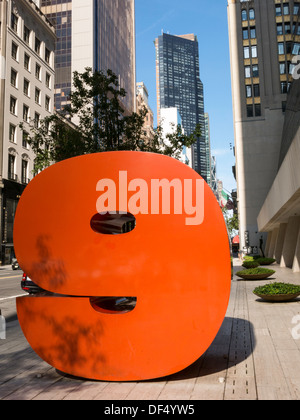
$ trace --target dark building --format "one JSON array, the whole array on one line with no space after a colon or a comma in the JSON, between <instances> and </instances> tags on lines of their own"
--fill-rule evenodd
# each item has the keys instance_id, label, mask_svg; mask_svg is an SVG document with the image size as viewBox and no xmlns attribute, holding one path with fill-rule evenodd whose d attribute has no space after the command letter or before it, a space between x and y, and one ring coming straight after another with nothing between
<instances>
[{"instance_id":1,"label":"dark building","mask_svg":"<svg viewBox=\"0 0 300 420\"><path fill-rule=\"evenodd\" d=\"M199 60L199 48L197 38L194 34L176 36L167 34L163 34L155 40L156 52L157 95L158 117L158 123L160 126L160 108L167 108L176 107L180 114L182 121L182 125L186 134L189 135L194 132L196 125L200 124L202 128L202 135L193 147L192 154L192 167L207 181L207 162L209 158L207 154L205 132L204 101L203 84L200 79Z\"/></svg>"}]
</instances>

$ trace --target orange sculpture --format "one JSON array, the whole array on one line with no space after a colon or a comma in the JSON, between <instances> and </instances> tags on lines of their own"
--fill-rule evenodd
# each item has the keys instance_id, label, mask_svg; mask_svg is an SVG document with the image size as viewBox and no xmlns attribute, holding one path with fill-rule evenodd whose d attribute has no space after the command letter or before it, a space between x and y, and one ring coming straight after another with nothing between
<instances>
[{"instance_id":1,"label":"orange sculpture","mask_svg":"<svg viewBox=\"0 0 300 420\"><path fill-rule=\"evenodd\" d=\"M218 332L224 319L230 295L231 273L229 243L224 218L212 191L197 173L184 164L166 156L139 152L108 152L77 157L53 165L36 176L25 189L18 206L14 226L14 245L19 264L32 280L51 294L21 297L17 299L18 318L25 336L36 353L49 364L66 373L90 379L112 381L127 381L153 379L178 372L196 361L208 348ZM135 297L136 304L131 311L108 310L101 302L106 301L101 297ZM104 227L106 223L118 226L135 216L136 227L123 234L106 234Z\"/></svg>"}]
</instances>

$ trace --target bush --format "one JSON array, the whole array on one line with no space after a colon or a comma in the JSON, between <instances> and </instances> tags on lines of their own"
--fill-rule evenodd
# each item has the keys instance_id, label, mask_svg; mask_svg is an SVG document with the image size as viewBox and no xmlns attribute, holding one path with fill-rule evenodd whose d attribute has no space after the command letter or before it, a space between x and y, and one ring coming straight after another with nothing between
<instances>
[{"instance_id":1,"label":"bush","mask_svg":"<svg viewBox=\"0 0 300 420\"><path fill-rule=\"evenodd\" d=\"M300 293L300 286L295 285L286 283L274 283L262 286L261 286L257 288L253 291L253 293L261 295L276 295L295 294Z\"/></svg>"},{"instance_id":2,"label":"bush","mask_svg":"<svg viewBox=\"0 0 300 420\"><path fill-rule=\"evenodd\" d=\"M275 272L274 270L270 270L265 268L258 267L258 268L247 269L236 273L237 275L240 274L254 275L263 274L274 274Z\"/></svg>"},{"instance_id":3,"label":"bush","mask_svg":"<svg viewBox=\"0 0 300 420\"><path fill-rule=\"evenodd\" d=\"M245 262L241 265L247 269L255 268L259 267L260 264L258 262L254 261L243 261Z\"/></svg>"},{"instance_id":4,"label":"bush","mask_svg":"<svg viewBox=\"0 0 300 420\"><path fill-rule=\"evenodd\" d=\"M258 262L260 266L261 265L270 265L274 263L275 261L276 263L276 260L271 258L260 258L255 261Z\"/></svg>"},{"instance_id":5,"label":"bush","mask_svg":"<svg viewBox=\"0 0 300 420\"><path fill-rule=\"evenodd\" d=\"M276 271L267 269L259 267L257 268L247 269L236 273L237 276L247 280L252 280L250 279L257 280L262 280L267 278L274 274L275 272Z\"/></svg>"}]
</instances>

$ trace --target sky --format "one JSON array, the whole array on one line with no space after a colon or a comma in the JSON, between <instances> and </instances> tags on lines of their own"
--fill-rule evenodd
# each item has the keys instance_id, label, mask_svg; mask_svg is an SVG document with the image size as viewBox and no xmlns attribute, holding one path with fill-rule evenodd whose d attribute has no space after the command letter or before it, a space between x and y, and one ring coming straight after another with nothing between
<instances>
[{"instance_id":1,"label":"sky","mask_svg":"<svg viewBox=\"0 0 300 420\"><path fill-rule=\"evenodd\" d=\"M197 36L199 45L200 77L204 85L204 97L205 111L210 115L210 127L212 155L216 156L217 162L217 176L223 183L224 189L230 192L237 186L232 173L232 167L235 161L231 147L234 143L231 85L229 50L227 14L227 0L135 0L136 14L136 60L137 82L144 81L149 93L149 104L154 114L155 127L157 123L155 51L154 41L162 32L177 35L193 33Z\"/></svg>"}]
</instances>

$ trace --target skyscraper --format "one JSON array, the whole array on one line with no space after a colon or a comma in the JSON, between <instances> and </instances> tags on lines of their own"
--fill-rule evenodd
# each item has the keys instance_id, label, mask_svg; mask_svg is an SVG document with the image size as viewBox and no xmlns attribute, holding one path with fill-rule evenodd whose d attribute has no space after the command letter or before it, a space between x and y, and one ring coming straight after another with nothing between
<instances>
[{"instance_id":1,"label":"skyscraper","mask_svg":"<svg viewBox=\"0 0 300 420\"><path fill-rule=\"evenodd\" d=\"M283 127L286 107L287 95L293 79L292 75L294 68L293 56L300 53L299 3L292 0L252 0L244 1L228 0L228 12L232 86L236 165L236 174L238 194L241 248L252 250L259 246L262 234L258 231L257 217L278 171Z\"/></svg>"},{"instance_id":2,"label":"skyscraper","mask_svg":"<svg viewBox=\"0 0 300 420\"><path fill-rule=\"evenodd\" d=\"M50 0L41 0L42 10L55 26L58 39L56 46L56 61L55 65L56 71L56 109L59 110L67 103L72 84L72 75L74 71L84 72L86 67L90 67L94 70L100 70L105 71L110 68L119 78L120 86L126 90L127 94L123 104L128 112L132 112L135 108L135 74L135 7L134 0Z\"/></svg>"},{"instance_id":3,"label":"skyscraper","mask_svg":"<svg viewBox=\"0 0 300 420\"><path fill-rule=\"evenodd\" d=\"M177 108L182 118L182 124L187 135L192 134L195 129L197 124L201 125L202 132L201 136L193 147L192 154L192 167L207 181L207 156L205 136L204 103L203 85L200 79L199 60L199 48L197 38L194 34L175 36L164 33L155 40L156 54L157 99L157 105L158 125L161 125L160 114L160 108Z\"/></svg>"}]
</instances>

